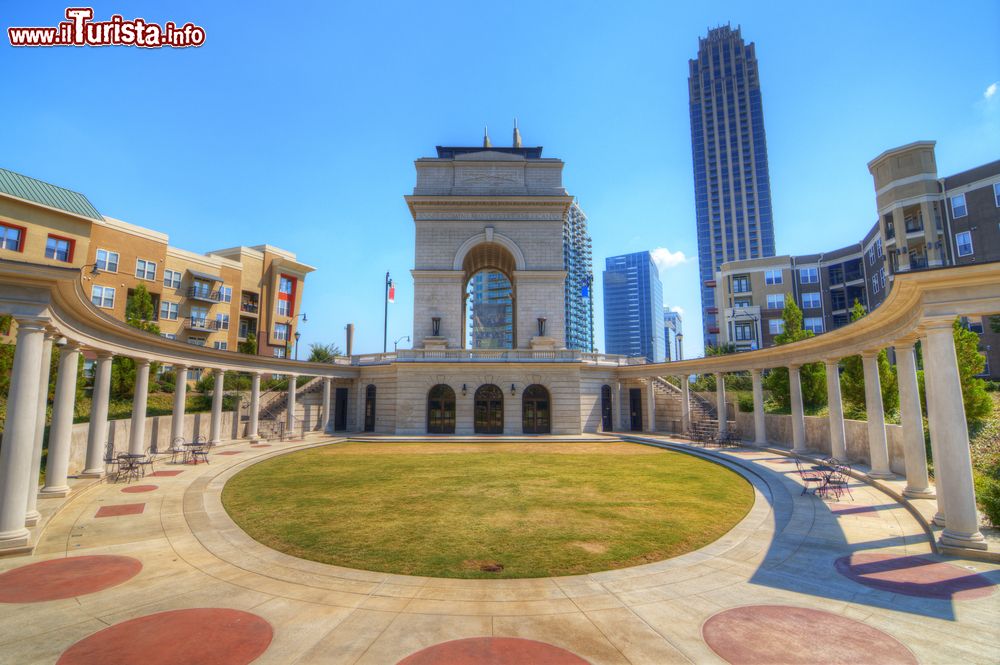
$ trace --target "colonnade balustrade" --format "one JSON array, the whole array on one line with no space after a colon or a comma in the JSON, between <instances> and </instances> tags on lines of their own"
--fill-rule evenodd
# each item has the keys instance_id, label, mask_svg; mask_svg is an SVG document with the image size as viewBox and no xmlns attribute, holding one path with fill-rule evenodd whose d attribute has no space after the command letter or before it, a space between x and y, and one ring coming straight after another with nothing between
<instances>
[{"instance_id":1,"label":"colonnade balustrade","mask_svg":"<svg viewBox=\"0 0 1000 665\"><path fill-rule=\"evenodd\" d=\"M984 550L988 546L979 530L967 426L953 334L953 317L940 317L923 322L916 333L891 343L896 360L906 486L902 495L912 499L937 499L936 524L944 527L939 540L943 545ZM868 348L860 351L864 377L869 469L867 477L878 480L896 477L891 468L877 356L883 348ZM847 462L851 461L848 450L840 383L839 364L842 357L818 359L825 364L831 457ZM798 455L808 453L801 381L801 363L787 364L791 405L791 452ZM749 369L752 381L754 431L751 440L757 446L768 446L762 373L770 367L753 367ZM929 481L914 343L919 340L923 351L928 421L936 472L934 488ZM714 372L718 410L718 434L721 440L727 433L725 372ZM677 374L681 388L682 428L685 433L691 430L689 384L694 374Z\"/></svg>"}]
</instances>

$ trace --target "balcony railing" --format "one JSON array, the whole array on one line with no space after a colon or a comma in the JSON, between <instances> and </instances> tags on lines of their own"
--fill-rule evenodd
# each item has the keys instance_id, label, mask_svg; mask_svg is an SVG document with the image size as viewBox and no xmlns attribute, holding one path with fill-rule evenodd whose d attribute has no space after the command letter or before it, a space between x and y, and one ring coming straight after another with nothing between
<instances>
[{"instance_id":1,"label":"balcony railing","mask_svg":"<svg viewBox=\"0 0 1000 665\"><path fill-rule=\"evenodd\" d=\"M259 310L259 305L255 302L247 302L243 301L245 302L241 302L240 311L246 313L257 314Z\"/></svg>"},{"instance_id":2,"label":"balcony railing","mask_svg":"<svg viewBox=\"0 0 1000 665\"><path fill-rule=\"evenodd\" d=\"M189 329L210 331L229 330L229 321L222 321L199 317L189 317L185 319L185 327Z\"/></svg>"},{"instance_id":3,"label":"balcony railing","mask_svg":"<svg viewBox=\"0 0 1000 665\"><path fill-rule=\"evenodd\" d=\"M915 219L906 219L905 222L906 233L912 233L919 232L923 231L924 226L921 220Z\"/></svg>"},{"instance_id":4,"label":"balcony railing","mask_svg":"<svg viewBox=\"0 0 1000 665\"><path fill-rule=\"evenodd\" d=\"M190 287L187 291L187 297L202 300L213 302L219 302L223 299L220 291L213 291L209 289L205 289L198 287Z\"/></svg>"}]
</instances>

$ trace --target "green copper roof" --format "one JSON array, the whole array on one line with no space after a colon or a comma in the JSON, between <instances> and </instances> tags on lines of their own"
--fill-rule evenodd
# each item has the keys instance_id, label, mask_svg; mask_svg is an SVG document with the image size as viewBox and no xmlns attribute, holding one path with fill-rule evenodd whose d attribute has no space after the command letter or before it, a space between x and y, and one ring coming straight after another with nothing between
<instances>
[{"instance_id":1,"label":"green copper roof","mask_svg":"<svg viewBox=\"0 0 1000 665\"><path fill-rule=\"evenodd\" d=\"M0 192L21 199L97 220L104 220L101 215L84 195L29 177L4 169L0 167Z\"/></svg>"}]
</instances>

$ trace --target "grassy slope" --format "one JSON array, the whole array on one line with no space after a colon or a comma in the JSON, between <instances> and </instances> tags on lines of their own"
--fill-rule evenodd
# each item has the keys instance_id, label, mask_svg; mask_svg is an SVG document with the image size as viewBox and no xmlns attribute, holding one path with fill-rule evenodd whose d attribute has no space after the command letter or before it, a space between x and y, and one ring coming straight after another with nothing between
<instances>
[{"instance_id":1,"label":"grassy slope","mask_svg":"<svg viewBox=\"0 0 1000 665\"><path fill-rule=\"evenodd\" d=\"M533 577L574 574L623 567L660 560L702 547L720 537L745 515L754 501L751 486L739 476L716 465L686 455L619 443L574 444L570 443L474 444L437 442L422 444L345 444L286 455L254 466L230 480L222 496L227 510L246 531L264 544L295 556L366 570L444 577ZM503 563L503 573L481 572L481 563Z\"/></svg>"}]
</instances>

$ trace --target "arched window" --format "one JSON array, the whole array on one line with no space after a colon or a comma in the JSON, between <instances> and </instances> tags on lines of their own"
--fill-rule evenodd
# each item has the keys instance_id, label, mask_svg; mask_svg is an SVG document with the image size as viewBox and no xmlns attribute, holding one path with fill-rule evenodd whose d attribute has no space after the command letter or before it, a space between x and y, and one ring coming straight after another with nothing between
<instances>
[{"instance_id":1,"label":"arched window","mask_svg":"<svg viewBox=\"0 0 1000 665\"><path fill-rule=\"evenodd\" d=\"M546 434L551 433L551 409L549 391L543 386L534 384L527 387L522 394L522 431L527 434Z\"/></svg>"},{"instance_id":2,"label":"arched window","mask_svg":"<svg viewBox=\"0 0 1000 665\"><path fill-rule=\"evenodd\" d=\"M613 430L613 415L612 394L610 386L604 384L601 389L601 407L602 431L608 432Z\"/></svg>"},{"instance_id":3,"label":"arched window","mask_svg":"<svg viewBox=\"0 0 1000 665\"><path fill-rule=\"evenodd\" d=\"M364 431L371 432L375 431L376 386L370 383L366 389L364 420Z\"/></svg>"},{"instance_id":4,"label":"arched window","mask_svg":"<svg viewBox=\"0 0 1000 665\"><path fill-rule=\"evenodd\" d=\"M472 248L463 259L463 269L465 276L465 294L463 302L465 326L463 347L473 349L511 349L516 347L515 297L512 276L516 268L516 259L506 247L496 242L483 242Z\"/></svg>"},{"instance_id":5,"label":"arched window","mask_svg":"<svg viewBox=\"0 0 1000 665\"><path fill-rule=\"evenodd\" d=\"M487 384L477 388L475 395L474 418L474 429L476 433L489 434L503 434L503 393L497 385Z\"/></svg>"},{"instance_id":6,"label":"arched window","mask_svg":"<svg viewBox=\"0 0 1000 665\"><path fill-rule=\"evenodd\" d=\"M433 434L450 434L455 432L456 420L456 399L454 390L450 386L443 384L438 384L431 388L428 394L427 411L427 432Z\"/></svg>"}]
</instances>

